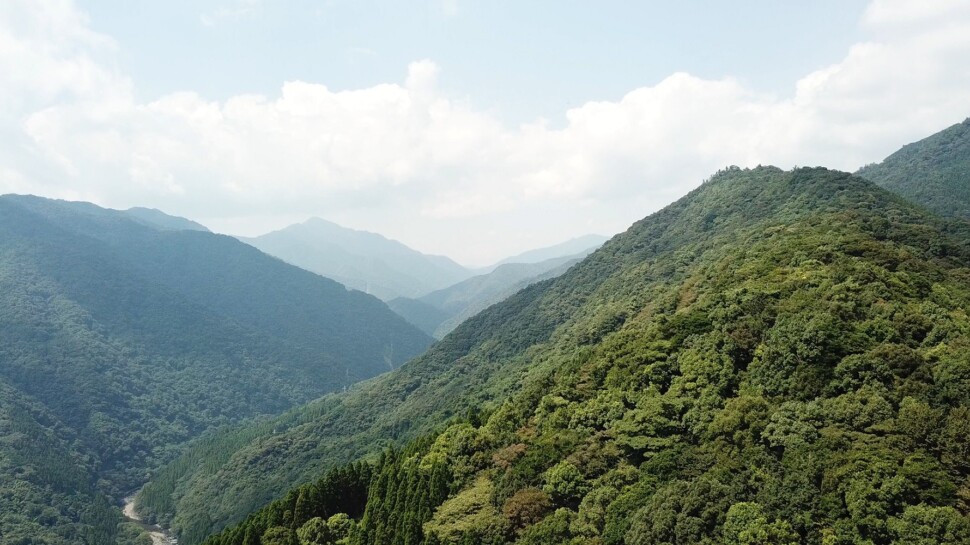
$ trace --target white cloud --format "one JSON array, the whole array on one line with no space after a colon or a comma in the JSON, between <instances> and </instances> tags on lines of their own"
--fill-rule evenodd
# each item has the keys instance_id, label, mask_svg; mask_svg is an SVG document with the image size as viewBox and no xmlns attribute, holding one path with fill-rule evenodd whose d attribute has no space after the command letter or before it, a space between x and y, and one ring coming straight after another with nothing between
<instances>
[{"instance_id":1,"label":"white cloud","mask_svg":"<svg viewBox=\"0 0 970 545\"><path fill-rule=\"evenodd\" d=\"M440 0L440 7L442 14L448 17L453 17L458 15L459 11L459 5L458 0Z\"/></svg>"},{"instance_id":2,"label":"white cloud","mask_svg":"<svg viewBox=\"0 0 970 545\"><path fill-rule=\"evenodd\" d=\"M439 67L429 59L411 63L402 82L337 93L318 83L286 81L276 96L242 95L215 102L190 92L167 95L145 104L134 101L128 80L111 67L112 41L89 30L84 17L69 2L20 2L0 17L0 85L17 91L2 104L15 122L0 135L19 139L14 151L0 152L0 189L23 191L26 186L54 196L77 195L112 206L151 205L234 229L247 224L250 232L307 215L321 215L356 226L378 230L423 248L478 262L584 233L616 231L681 195L719 168L731 164L823 165L852 170L970 114L970 17L959 5L903 2L876 0L861 21L874 38L851 48L842 60L795 81L790 96L766 96L734 79L706 80L684 73L673 74L652 86L635 89L618 101L591 102L565 112L566 125L554 129L542 121L509 128L492 112L479 110L438 90ZM35 22L20 33L9 13ZM30 50L29 63L17 55Z\"/></svg>"},{"instance_id":3,"label":"white cloud","mask_svg":"<svg viewBox=\"0 0 970 545\"><path fill-rule=\"evenodd\" d=\"M232 1L210 12L199 14L200 21L204 26L211 27L223 22L230 22L237 21L255 16L259 11L262 6L262 0L232 0Z\"/></svg>"},{"instance_id":4,"label":"white cloud","mask_svg":"<svg viewBox=\"0 0 970 545\"><path fill-rule=\"evenodd\" d=\"M7 1L0 10L0 90L0 114L5 123L8 117L30 111L54 100L83 101L99 101L112 98L130 91L130 83L113 68L110 60L116 49L114 41L89 29L87 19L66 0L50 0L37 2Z\"/></svg>"},{"instance_id":5,"label":"white cloud","mask_svg":"<svg viewBox=\"0 0 970 545\"><path fill-rule=\"evenodd\" d=\"M931 24L936 25L957 19L961 19L970 15L970 4L963 0L936 0L924 1L902 0L872 0L863 13L863 23L878 29L887 29L912 28L916 26Z\"/></svg>"}]
</instances>

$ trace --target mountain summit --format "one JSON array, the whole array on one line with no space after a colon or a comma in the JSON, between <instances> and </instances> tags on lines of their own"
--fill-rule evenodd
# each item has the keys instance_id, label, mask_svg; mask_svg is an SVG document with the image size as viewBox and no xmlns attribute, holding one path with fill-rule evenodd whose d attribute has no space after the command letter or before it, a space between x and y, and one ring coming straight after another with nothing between
<instances>
[{"instance_id":1,"label":"mountain summit","mask_svg":"<svg viewBox=\"0 0 970 545\"><path fill-rule=\"evenodd\" d=\"M903 543L969 539L966 445L970 435L970 383L967 379L969 235L860 177L819 168L788 171L765 167L722 171L686 197L637 223L556 279L533 285L465 322L420 358L355 390L313 404L239 443L231 434L206 444L204 450L225 448L223 462L162 473L179 492L172 496L176 524L189 544L226 523L239 520L273 494L319 476L321 470L422 436L399 456L392 453L377 461L370 487L351 504L330 495L331 477L294 491L208 543L241 543L244 536L302 530L325 511L302 510L300 498L318 498L326 512L350 515L350 543L752 543Z\"/></svg>"},{"instance_id":2,"label":"mountain summit","mask_svg":"<svg viewBox=\"0 0 970 545\"><path fill-rule=\"evenodd\" d=\"M312 219L255 238L241 238L241 240L283 260L339 282L350 288L369 293L386 300L401 296L416 297L450 285L469 277L472 273L448 258L442 256L426 255L376 233L349 229L319 218Z\"/></svg>"}]
</instances>

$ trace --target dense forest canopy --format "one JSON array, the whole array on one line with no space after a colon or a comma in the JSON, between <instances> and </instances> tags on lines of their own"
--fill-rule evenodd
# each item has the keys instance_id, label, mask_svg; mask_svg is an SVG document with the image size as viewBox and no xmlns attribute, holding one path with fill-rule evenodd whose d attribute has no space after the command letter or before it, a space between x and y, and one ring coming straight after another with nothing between
<instances>
[{"instance_id":1,"label":"dense forest canopy","mask_svg":"<svg viewBox=\"0 0 970 545\"><path fill-rule=\"evenodd\" d=\"M224 0L180 1L0 0L0 545L970 545L970 0L667 2L296 1Z\"/></svg>"},{"instance_id":2,"label":"dense forest canopy","mask_svg":"<svg viewBox=\"0 0 970 545\"><path fill-rule=\"evenodd\" d=\"M748 543L966 543L970 538L970 451L970 320L970 250L967 224L946 222L858 177L830 170L761 168L724 170L686 197L635 225L558 279L538 284L468 321L422 357L362 387L293 412L261 431L218 437L191 463L169 472L165 507L188 544L234 520L242 522L209 539L208 543L618 543L641 544ZM324 470L383 450L393 440L411 443L371 461L367 499L346 510L300 487L284 495L282 488L313 480ZM282 498L243 520L252 507L268 499L266 490ZM319 509L297 509L299 497L318 497ZM434 473L447 476L447 486L430 486ZM326 477L310 488L325 489Z\"/></svg>"},{"instance_id":3,"label":"dense forest canopy","mask_svg":"<svg viewBox=\"0 0 970 545\"><path fill-rule=\"evenodd\" d=\"M0 541L10 544L46 535L56 543L106 543L114 539L121 514L112 505L146 481L150 471L173 458L188 440L214 429L257 416L274 414L397 366L424 349L432 340L371 297L281 262L231 238L212 234L155 213L132 215L90 205L6 195L0 198L0 382L3 393L1 424L9 429L0 445L0 457L9 468L0 478Z\"/></svg>"},{"instance_id":4,"label":"dense forest canopy","mask_svg":"<svg viewBox=\"0 0 970 545\"><path fill-rule=\"evenodd\" d=\"M567 258L545 281L529 276L517 293L473 316L425 351L432 341L377 299L290 265L192 222L151 210L111 211L88 204L15 196L0 196L0 541L17 545L147 544L148 535L120 515L118 500L151 478L136 498L141 513L173 530L186 545L705 544L929 545L970 543L970 225L958 206L965 182L966 121L852 175L827 169L727 168L672 205L636 223L577 264ZM423 300L400 301L430 325L448 310L525 274L508 266Z\"/></svg>"},{"instance_id":5,"label":"dense forest canopy","mask_svg":"<svg viewBox=\"0 0 970 545\"><path fill-rule=\"evenodd\" d=\"M970 219L970 134L970 118L923 140L907 145L878 164L867 165L858 171L859 175L932 210L940 215L965 219Z\"/></svg>"}]
</instances>

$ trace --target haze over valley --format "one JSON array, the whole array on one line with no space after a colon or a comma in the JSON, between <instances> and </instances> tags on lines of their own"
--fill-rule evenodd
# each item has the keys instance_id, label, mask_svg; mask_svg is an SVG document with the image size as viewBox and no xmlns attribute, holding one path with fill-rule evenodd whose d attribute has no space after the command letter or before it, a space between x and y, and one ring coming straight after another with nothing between
<instances>
[{"instance_id":1,"label":"haze over valley","mask_svg":"<svg viewBox=\"0 0 970 545\"><path fill-rule=\"evenodd\" d=\"M110 3L91 0L9 0L0 11L0 544L34 545L969 545L970 536L970 117L970 3L961 1L825 0L808 3L533 3L220 0Z\"/></svg>"}]
</instances>

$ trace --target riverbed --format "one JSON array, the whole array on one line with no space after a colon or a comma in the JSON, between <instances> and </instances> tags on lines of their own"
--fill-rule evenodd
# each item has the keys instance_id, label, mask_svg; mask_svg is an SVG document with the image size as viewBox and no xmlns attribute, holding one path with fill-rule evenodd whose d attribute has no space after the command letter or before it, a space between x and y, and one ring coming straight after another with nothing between
<instances>
[{"instance_id":1,"label":"riverbed","mask_svg":"<svg viewBox=\"0 0 970 545\"><path fill-rule=\"evenodd\" d=\"M177 545L178 541L161 527L144 522L141 516L135 510L135 494L124 498L123 514L130 520L141 526L144 531L148 533L151 537L153 545Z\"/></svg>"}]
</instances>

